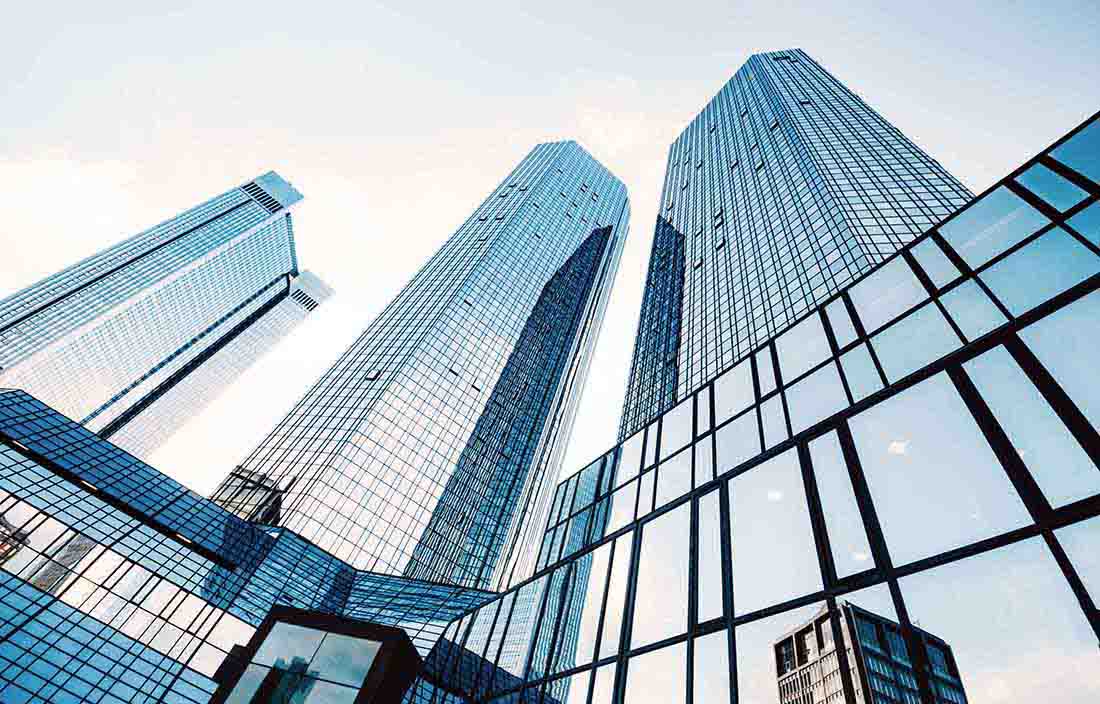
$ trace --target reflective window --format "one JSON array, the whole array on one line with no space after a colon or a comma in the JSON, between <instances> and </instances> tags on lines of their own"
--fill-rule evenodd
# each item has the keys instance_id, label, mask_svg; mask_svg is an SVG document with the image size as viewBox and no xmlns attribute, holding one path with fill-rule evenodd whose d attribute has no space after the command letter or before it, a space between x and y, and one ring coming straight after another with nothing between
<instances>
[{"instance_id":1,"label":"reflective window","mask_svg":"<svg viewBox=\"0 0 1100 704\"><path fill-rule=\"evenodd\" d=\"M618 652L622 627L622 616L625 600L627 581L629 575L631 544L633 536L630 532L616 539L612 562L610 581L608 586L602 638L599 649L600 659Z\"/></svg>"},{"instance_id":2,"label":"reflective window","mask_svg":"<svg viewBox=\"0 0 1100 704\"><path fill-rule=\"evenodd\" d=\"M888 380L894 382L942 357L958 348L962 343L935 304L929 303L875 336L872 343Z\"/></svg>"},{"instance_id":3,"label":"reflective window","mask_svg":"<svg viewBox=\"0 0 1100 704\"><path fill-rule=\"evenodd\" d=\"M874 562L845 461L835 432L831 432L810 442L809 448L836 571L839 578L874 567Z\"/></svg>"},{"instance_id":4,"label":"reflective window","mask_svg":"<svg viewBox=\"0 0 1100 704\"><path fill-rule=\"evenodd\" d=\"M654 421L649 427L647 431L643 469L651 467L657 461L657 437L658 421Z\"/></svg>"},{"instance_id":5,"label":"reflective window","mask_svg":"<svg viewBox=\"0 0 1100 704\"><path fill-rule=\"evenodd\" d=\"M686 644L682 642L631 658L628 665L624 699L622 704L673 704L686 701Z\"/></svg>"},{"instance_id":6,"label":"reflective window","mask_svg":"<svg viewBox=\"0 0 1100 704\"><path fill-rule=\"evenodd\" d=\"M325 637L310 664L310 670L318 672L320 677L339 683L359 687L364 681L379 649L380 643L329 632Z\"/></svg>"},{"instance_id":7,"label":"reflective window","mask_svg":"<svg viewBox=\"0 0 1100 704\"><path fill-rule=\"evenodd\" d=\"M1041 537L1032 539L900 579L900 588L911 620L918 625L929 651L933 680L944 685L961 685L972 702L982 694L990 701L1033 702L1053 700L1060 702L1084 702L1096 700L1096 638Z\"/></svg>"},{"instance_id":8,"label":"reflective window","mask_svg":"<svg viewBox=\"0 0 1100 704\"><path fill-rule=\"evenodd\" d=\"M778 337L775 343L783 379L788 383L802 375L814 366L828 358L831 353L820 317L814 313Z\"/></svg>"},{"instance_id":9,"label":"reflective window","mask_svg":"<svg viewBox=\"0 0 1100 704\"><path fill-rule=\"evenodd\" d=\"M790 679L799 677L797 671L791 672L799 660L793 644L793 632L813 623L822 612L823 605L814 604L736 627L734 653L737 659L737 701L755 704L771 704L810 701L843 702L843 695L826 700L823 696L815 701L806 696L798 697L802 690ZM788 637L792 637L789 651L775 647ZM811 668L807 675L822 675L821 669ZM802 661L808 665L810 651ZM816 688L810 685L811 695ZM697 700L700 704L710 703ZM809 645L804 639L802 645ZM812 652L817 655L816 646Z\"/></svg>"},{"instance_id":10,"label":"reflective window","mask_svg":"<svg viewBox=\"0 0 1100 704\"><path fill-rule=\"evenodd\" d=\"M927 238L912 248L911 252L921 267L936 287L941 288L957 279L961 274L935 241L931 238Z\"/></svg>"},{"instance_id":11,"label":"reflective window","mask_svg":"<svg viewBox=\"0 0 1100 704\"><path fill-rule=\"evenodd\" d=\"M877 513L894 563L900 565L1031 523L1029 516L972 417L945 374L937 375L859 414L851 420L851 428Z\"/></svg>"},{"instance_id":12,"label":"reflective window","mask_svg":"<svg viewBox=\"0 0 1100 704\"><path fill-rule=\"evenodd\" d=\"M567 697L564 704L586 704L588 697L589 682L592 670L585 670L567 678L568 683L567 688Z\"/></svg>"},{"instance_id":13,"label":"reflective window","mask_svg":"<svg viewBox=\"0 0 1100 704\"><path fill-rule=\"evenodd\" d=\"M866 330L871 333L899 315L927 298L929 296L903 258L897 256L849 289L848 293L856 308Z\"/></svg>"},{"instance_id":14,"label":"reflective window","mask_svg":"<svg viewBox=\"0 0 1100 704\"><path fill-rule=\"evenodd\" d=\"M288 623L278 622L273 627L254 656L253 661L260 664L271 666L280 658L291 660L297 658L307 661L311 660L325 634L320 631Z\"/></svg>"},{"instance_id":15,"label":"reflective window","mask_svg":"<svg viewBox=\"0 0 1100 704\"><path fill-rule=\"evenodd\" d=\"M1094 602L1100 601L1100 551L1096 548L1100 543L1100 515L1093 518L1070 525L1055 531L1056 536Z\"/></svg>"},{"instance_id":16,"label":"reflective window","mask_svg":"<svg viewBox=\"0 0 1100 704\"><path fill-rule=\"evenodd\" d=\"M967 363L965 367L974 383L1052 505L1059 506L1100 492L1100 472L1004 347L998 347Z\"/></svg>"},{"instance_id":17,"label":"reflective window","mask_svg":"<svg viewBox=\"0 0 1100 704\"><path fill-rule=\"evenodd\" d=\"M816 371L785 391L791 421L792 431L796 434L816 423L847 407L848 403L840 377L835 365L831 363Z\"/></svg>"},{"instance_id":18,"label":"reflective window","mask_svg":"<svg viewBox=\"0 0 1100 704\"><path fill-rule=\"evenodd\" d=\"M757 424L757 417L755 411L750 411L717 430L715 436L717 467L717 472L721 474L756 456L761 453L759 430Z\"/></svg>"},{"instance_id":19,"label":"reflective window","mask_svg":"<svg viewBox=\"0 0 1100 704\"><path fill-rule=\"evenodd\" d=\"M975 340L1006 322L1006 318L983 291L976 281L970 280L960 284L942 296L941 300L951 317L969 341Z\"/></svg>"},{"instance_id":20,"label":"reflective window","mask_svg":"<svg viewBox=\"0 0 1100 704\"><path fill-rule=\"evenodd\" d=\"M1095 244L1100 244L1100 202L1089 205L1083 210L1067 220L1067 223L1080 234L1088 239Z\"/></svg>"},{"instance_id":21,"label":"reflective window","mask_svg":"<svg viewBox=\"0 0 1100 704\"><path fill-rule=\"evenodd\" d=\"M655 507L659 508L668 502L687 494L692 488L692 448L687 448L679 453L674 457L664 461L659 467L658 472Z\"/></svg>"},{"instance_id":22,"label":"reflective window","mask_svg":"<svg viewBox=\"0 0 1100 704\"><path fill-rule=\"evenodd\" d=\"M1094 120L1090 125L1051 152L1051 156L1062 163L1084 175L1093 181L1100 183L1100 120Z\"/></svg>"},{"instance_id":23,"label":"reflective window","mask_svg":"<svg viewBox=\"0 0 1100 704\"><path fill-rule=\"evenodd\" d=\"M979 276L1014 315L1020 315L1100 271L1100 260L1078 241L1061 228L1056 228L995 265Z\"/></svg>"},{"instance_id":24,"label":"reflective window","mask_svg":"<svg viewBox=\"0 0 1100 704\"><path fill-rule=\"evenodd\" d=\"M617 490L611 495L611 510L605 532L609 534L627 525L633 520L636 503L637 481L634 481Z\"/></svg>"},{"instance_id":25,"label":"reflective window","mask_svg":"<svg viewBox=\"0 0 1100 704\"><path fill-rule=\"evenodd\" d=\"M630 645L633 649L685 632L687 627L689 538L690 532L690 503L686 503L648 523L642 527L632 634Z\"/></svg>"},{"instance_id":26,"label":"reflective window","mask_svg":"<svg viewBox=\"0 0 1100 704\"><path fill-rule=\"evenodd\" d=\"M730 698L728 634L724 629L696 639L694 645L693 701L699 704L729 704Z\"/></svg>"},{"instance_id":27,"label":"reflective window","mask_svg":"<svg viewBox=\"0 0 1100 704\"><path fill-rule=\"evenodd\" d=\"M729 484L733 578L733 605L736 614L744 614L821 589L821 576L806 503L804 487L796 451L792 449L732 479Z\"/></svg>"},{"instance_id":28,"label":"reflective window","mask_svg":"<svg viewBox=\"0 0 1100 704\"><path fill-rule=\"evenodd\" d=\"M661 457L665 458L690 443L693 436L693 429L692 425L694 412L692 399L690 396L665 414L662 419L661 442Z\"/></svg>"},{"instance_id":29,"label":"reflective window","mask_svg":"<svg viewBox=\"0 0 1100 704\"><path fill-rule=\"evenodd\" d=\"M714 385L716 422L720 423L753 404L754 400L753 384L749 360L746 360L718 378Z\"/></svg>"},{"instance_id":30,"label":"reflective window","mask_svg":"<svg viewBox=\"0 0 1100 704\"><path fill-rule=\"evenodd\" d=\"M1057 210L1064 212L1084 200L1088 195L1085 191L1043 165L1037 162L1015 180Z\"/></svg>"},{"instance_id":31,"label":"reflective window","mask_svg":"<svg viewBox=\"0 0 1100 704\"><path fill-rule=\"evenodd\" d=\"M590 663L593 659L595 643L602 611L604 591L607 577L607 568L613 543L606 543L578 560L575 567L579 574L588 574L584 579L586 583L584 601L578 606L581 610L576 649L576 664Z\"/></svg>"},{"instance_id":32,"label":"reflective window","mask_svg":"<svg viewBox=\"0 0 1100 704\"><path fill-rule=\"evenodd\" d=\"M838 346L843 347L857 339L857 333L844 302L840 297L826 306L826 312Z\"/></svg>"},{"instance_id":33,"label":"reflective window","mask_svg":"<svg viewBox=\"0 0 1100 704\"><path fill-rule=\"evenodd\" d=\"M1094 426L1100 426L1100 378L1096 373L1094 355L1083 353L1094 348L1096 331L1100 329L1100 292L1093 292L1022 330L1020 336Z\"/></svg>"},{"instance_id":34,"label":"reflective window","mask_svg":"<svg viewBox=\"0 0 1100 704\"><path fill-rule=\"evenodd\" d=\"M644 431L639 431L622 443L620 452L617 475L615 481L616 485L624 483L634 477L640 472Z\"/></svg>"},{"instance_id":35,"label":"reflective window","mask_svg":"<svg viewBox=\"0 0 1100 704\"><path fill-rule=\"evenodd\" d=\"M884 387L874 363L867 345L862 344L841 356L841 362L848 385L855 402L857 402Z\"/></svg>"},{"instance_id":36,"label":"reflective window","mask_svg":"<svg viewBox=\"0 0 1100 704\"><path fill-rule=\"evenodd\" d=\"M639 517L645 516L653 510L653 506L656 472L654 469L643 474L639 481L639 489L637 515Z\"/></svg>"},{"instance_id":37,"label":"reflective window","mask_svg":"<svg viewBox=\"0 0 1100 704\"><path fill-rule=\"evenodd\" d=\"M1002 185L939 228L940 232L962 258L973 268L977 268L993 257L1009 248L1049 223L1048 219Z\"/></svg>"},{"instance_id":38,"label":"reflective window","mask_svg":"<svg viewBox=\"0 0 1100 704\"><path fill-rule=\"evenodd\" d=\"M723 615L721 536L720 497L717 490L698 498L698 532L697 572L698 578L697 597L698 622L703 622Z\"/></svg>"},{"instance_id":39,"label":"reflective window","mask_svg":"<svg viewBox=\"0 0 1100 704\"><path fill-rule=\"evenodd\" d=\"M614 685L616 666L614 662L602 666L596 669L595 672L591 704L612 704L612 698L614 694Z\"/></svg>"},{"instance_id":40,"label":"reflective window","mask_svg":"<svg viewBox=\"0 0 1100 704\"><path fill-rule=\"evenodd\" d=\"M695 482L697 486L702 484L714 478L715 476L712 445L712 438L708 437L694 444L695 460Z\"/></svg>"},{"instance_id":41,"label":"reflective window","mask_svg":"<svg viewBox=\"0 0 1100 704\"><path fill-rule=\"evenodd\" d=\"M776 395L767 401L761 404L760 408L765 448L769 448L787 439L788 435L780 395Z\"/></svg>"},{"instance_id":42,"label":"reflective window","mask_svg":"<svg viewBox=\"0 0 1100 704\"><path fill-rule=\"evenodd\" d=\"M696 395L696 415L697 433L701 435L705 433L711 428L710 419L711 415L710 408L710 394L709 389L705 388Z\"/></svg>"},{"instance_id":43,"label":"reflective window","mask_svg":"<svg viewBox=\"0 0 1100 704\"><path fill-rule=\"evenodd\" d=\"M756 363L761 397L775 390L776 386L776 382L770 349L766 347L756 353L754 357Z\"/></svg>"}]
</instances>

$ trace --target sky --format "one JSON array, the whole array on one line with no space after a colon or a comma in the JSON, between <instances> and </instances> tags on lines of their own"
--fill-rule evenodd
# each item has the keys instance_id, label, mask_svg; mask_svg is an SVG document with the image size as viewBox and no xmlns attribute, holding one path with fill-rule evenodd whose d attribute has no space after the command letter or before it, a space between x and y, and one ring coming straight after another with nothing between
<instances>
[{"instance_id":1,"label":"sky","mask_svg":"<svg viewBox=\"0 0 1100 704\"><path fill-rule=\"evenodd\" d=\"M568 475L614 444L668 145L752 52L801 46L976 192L984 188L1100 108L1100 8L1095 2L889 3L602 2L560 2L340 3L41 2L23 5L0 43L0 297L272 168L306 195L294 215L299 261L331 285L337 294L151 458L152 464L204 494L250 451L526 152L541 140L576 139L626 183L632 202L632 227L563 469Z\"/></svg>"}]
</instances>

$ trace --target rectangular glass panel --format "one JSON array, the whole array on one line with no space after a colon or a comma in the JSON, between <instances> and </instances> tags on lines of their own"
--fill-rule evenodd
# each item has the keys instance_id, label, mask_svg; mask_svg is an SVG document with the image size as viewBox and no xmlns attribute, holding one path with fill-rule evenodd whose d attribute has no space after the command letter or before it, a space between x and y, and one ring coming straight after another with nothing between
<instances>
[{"instance_id":1,"label":"rectangular glass panel","mask_svg":"<svg viewBox=\"0 0 1100 704\"><path fill-rule=\"evenodd\" d=\"M686 503L643 525L641 535L641 548L639 556L632 634L630 645L633 649L685 632L687 627L688 583L688 540L690 533L690 503Z\"/></svg>"},{"instance_id":2,"label":"rectangular glass panel","mask_svg":"<svg viewBox=\"0 0 1100 704\"><path fill-rule=\"evenodd\" d=\"M1100 183L1100 119L1097 119L1051 152L1051 156L1063 164L1080 173L1096 183Z\"/></svg>"},{"instance_id":3,"label":"rectangular glass panel","mask_svg":"<svg viewBox=\"0 0 1100 704\"><path fill-rule=\"evenodd\" d=\"M749 360L745 360L718 378L714 384L716 422L721 423L753 404L755 399L751 371L751 366Z\"/></svg>"},{"instance_id":4,"label":"rectangular glass panel","mask_svg":"<svg viewBox=\"0 0 1100 704\"><path fill-rule=\"evenodd\" d=\"M639 431L621 444L615 485L620 485L638 475L641 465L644 431Z\"/></svg>"},{"instance_id":5,"label":"rectangular glass panel","mask_svg":"<svg viewBox=\"0 0 1100 704\"><path fill-rule=\"evenodd\" d=\"M969 341L974 341L1008 321L1004 315L994 304L981 288L976 281L972 280L962 283L943 295L941 300L950 316Z\"/></svg>"},{"instance_id":6,"label":"rectangular glass panel","mask_svg":"<svg viewBox=\"0 0 1100 704\"><path fill-rule=\"evenodd\" d=\"M689 397L669 411L665 413L662 420L661 441L661 457L666 458L676 451L682 448L692 441L693 429L692 425L694 412L692 398Z\"/></svg>"},{"instance_id":7,"label":"rectangular glass panel","mask_svg":"<svg viewBox=\"0 0 1100 704\"><path fill-rule=\"evenodd\" d=\"M578 576L578 583L585 585L583 602L572 607L581 611L578 630L576 653L576 664L582 664L592 662L596 637L599 625L599 619L602 612L604 590L607 577L607 567L613 543L607 543L581 558L575 564ZM562 669L568 669L568 664Z\"/></svg>"},{"instance_id":8,"label":"rectangular glass panel","mask_svg":"<svg viewBox=\"0 0 1100 704\"><path fill-rule=\"evenodd\" d=\"M601 659L618 652L622 626L622 615L630 566L632 533L628 533L616 539L604 616L603 634L599 650Z\"/></svg>"},{"instance_id":9,"label":"rectangular glass panel","mask_svg":"<svg viewBox=\"0 0 1100 704\"><path fill-rule=\"evenodd\" d=\"M835 432L831 432L812 441L809 447L834 563L838 577L844 577L874 567L874 563L865 529L852 486L848 470Z\"/></svg>"},{"instance_id":10,"label":"rectangular glass panel","mask_svg":"<svg viewBox=\"0 0 1100 704\"><path fill-rule=\"evenodd\" d=\"M857 333L844 302L841 298L837 298L826 306L826 312L838 346L842 348L857 339Z\"/></svg>"},{"instance_id":11,"label":"rectangular glass panel","mask_svg":"<svg viewBox=\"0 0 1100 704\"><path fill-rule=\"evenodd\" d=\"M857 402L883 388L883 383L866 344L861 344L844 354L841 358L841 362L849 388L855 401Z\"/></svg>"},{"instance_id":12,"label":"rectangular glass panel","mask_svg":"<svg viewBox=\"0 0 1100 704\"><path fill-rule=\"evenodd\" d=\"M788 436L786 424L780 395L778 394L761 404L760 409L762 426L763 424L764 444L766 449L786 440Z\"/></svg>"},{"instance_id":13,"label":"rectangular glass panel","mask_svg":"<svg viewBox=\"0 0 1100 704\"><path fill-rule=\"evenodd\" d=\"M1081 202L1088 196L1087 192L1061 176L1042 164L1036 163L1027 169L1024 173L1017 177L1016 181L1055 209L1064 212Z\"/></svg>"},{"instance_id":14,"label":"rectangular glass panel","mask_svg":"<svg viewBox=\"0 0 1100 704\"><path fill-rule=\"evenodd\" d=\"M1069 558L1074 568L1094 602L1100 601L1100 550L1096 550L1100 542L1100 515L1065 527L1055 531L1055 535Z\"/></svg>"},{"instance_id":15,"label":"rectangular glass panel","mask_svg":"<svg viewBox=\"0 0 1100 704\"><path fill-rule=\"evenodd\" d=\"M624 704L683 704L686 699L686 644L682 642L631 658L628 666L624 700Z\"/></svg>"},{"instance_id":16,"label":"rectangular glass panel","mask_svg":"<svg viewBox=\"0 0 1100 704\"><path fill-rule=\"evenodd\" d=\"M693 701L699 704L729 704L730 700L728 631L721 630L696 639L694 648Z\"/></svg>"},{"instance_id":17,"label":"rectangular glass panel","mask_svg":"<svg viewBox=\"0 0 1100 704\"><path fill-rule=\"evenodd\" d=\"M1094 244L1100 244L1100 203L1093 203L1066 221L1075 230Z\"/></svg>"},{"instance_id":18,"label":"rectangular glass panel","mask_svg":"<svg viewBox=\"0 0 1100 704\"><path fill-rule=\"evenodd\" d=\"M1100 260L1091 251L1061 228L1055 228L982 273L980 277L1012 314L1019 316L1100 271Z\"/></svg>"},{"instance_id":19,"label":"rectangular glass panel","mask_svg":"<svg viewBox=\"0 0 1100 704\"><path fill-rule=\"evenodd\" d=\"M697 594L697 618L700 623L723 615L722 568L720 498L718 491L712 491L698 499L697 577L698 581Z\"/></svg>"},{"instance_id":20,"label":"rectangular glass panel","mask_svg":"<svg viewBox=\"0 0 1100 704\"><path fill-rule=\"evenodd\" d=\"M971 268L975 269L1049 223L1048 219L1002 185L979 200L939 228L941 234Z\"/></svg>"},{"instance_id":21,"label":"rectangular glass panel","mask_svg":"<svg viewBox=\"0 0 1100 704\"><path fill-rule=\"evenodd\" d=\"M924 367L960 347L962 343L935 304L929 303L875 336L872 343L888 380L894 382Z\"/></svg>"},{"instance_id":22,"label":"rectangular glass panel","mask_svg":"<svg viewBox=\"0 0 1100 704\"><path fill-rule=\"evenodd\" d=\"M672 458L666 460L659 466L655 507L659 508L665 504L690 492L692 488L692 448L687 448Z\"/></svg>"},{"instance_id":23,"label":"rectangular glass panel","mask_svg":"<svg viewBox=\"0 0 1100 704\"><path fill-rule=\"evenodd\" d=\"M792 431L796 434L818 422L847 407L848 401L838 372L834 363L830 363L800 381L785 391L791 421Z\"/></svg>"},{"instance_id":24,"label":"rectangular glass panel","mask_svg":"<svg viewBox=\"0 0 1100 704\"><path fill-rule=\"evenodd\" d=\"M608 534L612 533L633 521L636 504L638 482L634 481L615 491L611 497L611 513L605 530Z\"/></svg>"},{"instance_id":25,"label":"rectangular glass panel","mask_svg":"<svg viewBox=\"0 0 1100 704\"><path fill-rule=\"evenodd\" d=\"M696 395L696 416L697 434L705 434L711 427L710 422L710 393L709 389L705 388Z\"/></svg>"},{"instance_id":26,"label":"rectangular glass panel","mask_svg":"<svg viewBox=\"0 0 1100 704\"><path fill-rule=\"evenodd\" d=\"M771 355L769 348L766 347L755 354L761 397L770 393L776 388L776 382Z\"/></svg>"},{"instance_id":27,"label":"rectangular glass panel","mask_svg":"<svg viewBox=\"0 0 1100 704\"><path fill-rule=\"evenodd\" d=\"M866 331L870 334L910 308L927 299L928 295L903 258L896 257L850 288L848 294L856 308Z\"/></svg>"},{"instance_id":28,"label":"rectangular glass panel","mask_svg":"<svg viewBox=\"0 0 1100 704\"><path fill-rule=\"evenodd\" d=\"M721 474L756 456L761 452L759 432L755 410L751 410L717 430L715 436L717 464L717 472Z\"/></svg>"},{"instance_id":29,"label":"rectangular glass panel","mask_svg":"<svg viewBox=\"0 0 1100 704\"><path fill-rule=\"evenodd\" d=\"M789 383L829 357L831 353L819 315L812 314L776 339L776 348L779 360L781 373L785 383Z\"/></svg>"},{"instance_id":30,"label":"rectangular glass panel","mask_svg":"<svg viewBox=\"0 0 1100 704\"><path fill-rule=\"evenodd\" d=\"M957 279L961 274L935 241L931 238L927 238L912 248L911 252L928 277L937 288L942 288Z\"/></svg>"}]
</instances>

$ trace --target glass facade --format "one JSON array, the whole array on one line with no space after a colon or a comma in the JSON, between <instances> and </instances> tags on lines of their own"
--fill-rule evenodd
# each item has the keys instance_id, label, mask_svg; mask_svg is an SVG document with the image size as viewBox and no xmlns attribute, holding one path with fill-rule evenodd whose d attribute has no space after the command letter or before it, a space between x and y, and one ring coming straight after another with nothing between
<instances>
[{"instance_id":1,"label":"glass facade","mask_svg":"<svg viewBox=\"0 0 1100 704\"><path fill-rule=\"evenodd\" d=\"M0 386L25 389L52 407L141 456L151 452L205 405L241 371L289 330L307 307L301 300L294 311L292 295L301 290L320 303L330 292L314 275L298 275L290 210L303 197L275 173L269 172L26 288L0 302Z\"/></svg>"},{"instance_id":2,"label":"glass facade","mask_svg":"<svg viewBox=\"0 0 1100 704\"><path fill-rule=\"evenodd\" d=\"M969 190L803 51L791 50L753 55L671 145L620 430L621 441L698 388L972 198Z\"/></svg>"},{"instance_id":3,"label":"glass facade","mask_svg":"<svg viewBox=\"0 0 1100 704\"><path fill-rule=\"evenodd\" d=\"M1088 216L1100 203L1100 116L1095 117L747 353L744 358L557 487L534 576L449 624L409 698L419 702L565 702L572 704L819 702L938 703L1095 699L1100 620L1096 549L1100 542L1100 390L1090 354L1100 313L1100 242Z\"/></svg>"},{"instance_id":4,"label":"glass facade","mask_svg":"<svg viewBox=\"0 0 1100 704\"><path fill-rule=\"evenodd\" d=\"M263 478L280 502L279 524L361 569L489 589L529 575L538 543L575 407L627 231L628 203L624 186L575 142L539 144L519 163L239 468L237 474ZM233 476L215 494L215 500L229 506L242 486Z\"/></svg>"}]
</instances>

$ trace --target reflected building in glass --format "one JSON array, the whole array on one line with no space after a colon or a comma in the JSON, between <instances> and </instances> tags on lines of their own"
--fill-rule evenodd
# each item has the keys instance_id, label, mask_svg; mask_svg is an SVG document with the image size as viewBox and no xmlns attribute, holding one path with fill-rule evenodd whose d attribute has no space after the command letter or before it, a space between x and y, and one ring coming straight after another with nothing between
<instances>
[{"instance_id":1,"label":"reflected building in glass","mask_svg":"<svg viewBox=\"0 0 1100 704\"><path fill-rule=\"evenodd\" d=\"M537 145L502 181L255 451L242 462L240 471L267 478L281 502L279 523L360 569L483 588L503 585L529 575L577 401L627 232L628 204L624 185L573 141ZM236 483L231 479L214 493L215 500L227 506L235 501Z\"/></svg>"},{"instance_id":2,"label":"reflected building in glass","mask_svg":"<svg viewBox=\"0 0 1100 704\"><path fill-rule=\"evenodd\" d=\"M973 194L939 164L801 49L753 55L671 144L620 431L622 440L693 391L971 199Z\"/></svg>"},{"instance_id":3,"label":"reflected building in glass","mask_svg":"<svg viewBox=\"0 0 1100 704\"><path fill-rule=\"evenodd\" d=\"M0 301L0 386L24 389L56 409L139 456L147 456L207 404L237 376L331 293L313 274L298 272L290 211L303 197L276 173L268 172L55 274Z\"/></svg>"}]
</instances>

